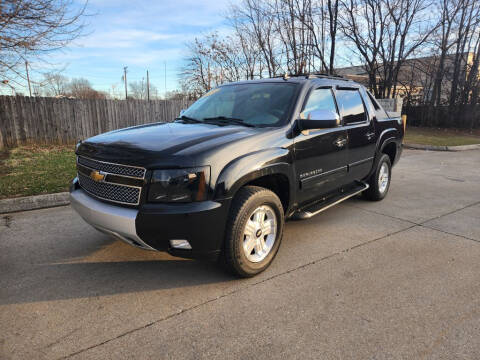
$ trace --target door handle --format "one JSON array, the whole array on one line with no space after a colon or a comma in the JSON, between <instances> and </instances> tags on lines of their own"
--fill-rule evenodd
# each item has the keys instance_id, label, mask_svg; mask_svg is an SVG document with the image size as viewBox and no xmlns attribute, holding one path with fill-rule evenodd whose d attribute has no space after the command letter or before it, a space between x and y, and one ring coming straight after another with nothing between
<instances>
[{"instance_id":1,"label":"door handle","mask_svg":"<svg viewBox=\"0 0 480 360\"><path fill-rule=\"evenodd\" d=\"M373 132L368 132L370 133L366 133L366 136L368 140L371 140L375 135L375 133Z\"/></svg>"},{"instance_id":2,"label":"door handle","mask_svg":"<svg viewBox=\"0 0 480 360\"><path fill-rule=\"evenodd\" d=\"M346 145L347 141L347 139L345 138L338 138L334 143L337 147L341 148Z\"/></svg>"}]
</instances>

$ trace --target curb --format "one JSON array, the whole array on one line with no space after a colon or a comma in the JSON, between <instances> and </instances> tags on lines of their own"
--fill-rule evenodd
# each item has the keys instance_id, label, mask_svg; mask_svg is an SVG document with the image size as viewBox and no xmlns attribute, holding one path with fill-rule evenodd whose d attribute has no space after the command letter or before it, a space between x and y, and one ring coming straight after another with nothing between
<instances>
[{"instance_id":1,"label":"curb","mask_svg":"<svg viewBox=\"0 0 480 360\"><path fill-rule=\"evenodd\" d=\"M434 151L460 151L475 150L480 149L480 144L465 145L457 146L436 146L432 145L416 144L409 144L405 143L402 147L409 149L423 150Z\"/></svg>"},{"instance_id":2,"label":"curb","mask_svg":"<svg viewBox=\"0 0 480 360\"><path fill-rule=\"evenodd\" d=\"M67 205L70 203L69 196L69 192L58 193L24 197L23 197L0 200L0 214L24 211L45 208Z\"/></svg>"}]
</instances>

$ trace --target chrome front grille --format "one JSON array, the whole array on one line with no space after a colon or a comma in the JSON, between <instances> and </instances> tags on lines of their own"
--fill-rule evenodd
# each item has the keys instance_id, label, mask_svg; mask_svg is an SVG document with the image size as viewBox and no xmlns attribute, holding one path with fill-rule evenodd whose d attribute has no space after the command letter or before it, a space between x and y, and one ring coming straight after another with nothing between
<instances>
[{"instance_id":1,"label":"chrome front grille","mask_svg":"<svg viewBox=\"0 0 480 360\"><path fill-rule=\"evenodd\" d=\"M105 200L113 201L119 203L129 204L134 205L138 205L139 202L141 189L140 188L114 184L103 182L97 182L93 180L89 177L81 173L78 173L78 176L80 187L92 195Z\"/></svg>"},{"instance_id":2,"label":"chrome front grille","mask_svg":"<svg viewBox=\"0 0 480 360\"><path fill-rule=\"evenodd\" d=\"M138 205L140 201L141 192L146 170L143 168L103 162L79 156L77 159L77 171L80 187L91 195L100 199L123 204L134 205ZM95 172L99 172L103 175L103 179L98 180L98 178L94 180L95 176L91 175Z\"/></svg>"},{"instance_id":3,"label":"chrome front grille","mask_svg":"<svg viewBox=\"0 0 480 360\"><path fill-rule=\"evenodd\" d=\"M145 177L145 168L132 166L123 165L106 162L96 160L80 156L78 156L78 163L87 167L95 170L99 170L107 173L131 177L142 179Z\"/></svg>"}]
</instances>

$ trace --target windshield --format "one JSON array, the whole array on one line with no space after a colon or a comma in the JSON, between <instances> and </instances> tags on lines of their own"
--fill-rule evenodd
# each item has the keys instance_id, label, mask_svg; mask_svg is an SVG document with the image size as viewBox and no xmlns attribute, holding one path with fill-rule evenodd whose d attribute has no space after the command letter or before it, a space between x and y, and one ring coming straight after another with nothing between
<instances>
[{"instance_id":1,"label":"windshield","mask_svg":"<svg viewBox=\"0 0 480 360\"><path fill-rule=\"evenodd\" d=\"M290 83L247 83L245 84L229 85L216 88L210 91L198 100L183 113L181 118L199 120L203 122L215 122L228 125L230 124L241 125L242 123L248 126L277 126L283 124L287 117L296 92L297 85Z\"/></svg>"}]
</instances>

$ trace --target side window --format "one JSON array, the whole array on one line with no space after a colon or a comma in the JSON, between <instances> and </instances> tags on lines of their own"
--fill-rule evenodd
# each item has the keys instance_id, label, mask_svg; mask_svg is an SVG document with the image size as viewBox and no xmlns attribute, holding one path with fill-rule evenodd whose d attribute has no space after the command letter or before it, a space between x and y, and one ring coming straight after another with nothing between
<instances>
[{"instance_id":1,"label":"side window","mask_svg":"<svg viewBox=\"0 0 480 360\"><path fill-rule=\"evenodd\" d=\"M344 125L366 121L367 117L364 105L360 94L358 90L338 90L336 94L337 101Z\"/></svg>"},{"instance_id":2,"label":"side window","mask_svg":"<svg viewBox=\"0 0 480 360\"><path fill-rule=\"evenodd\" d=\"M307 117L310 112L317 110L329 110L335 113L337 113L335 102L333 95L332 90L327 88L316 89L312 91L303 110L303 114Z\"/></svg>"}]
</instances>

